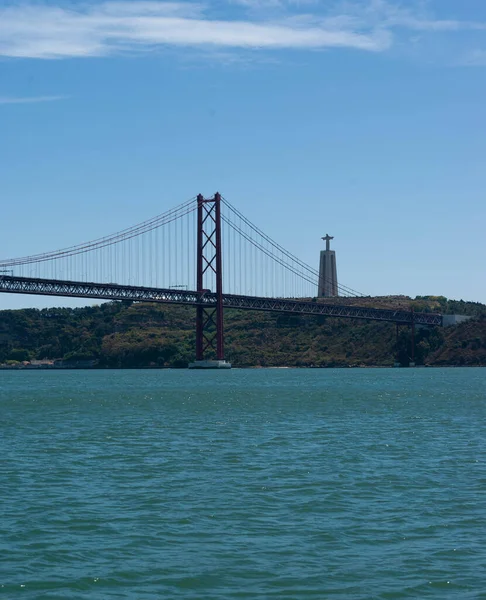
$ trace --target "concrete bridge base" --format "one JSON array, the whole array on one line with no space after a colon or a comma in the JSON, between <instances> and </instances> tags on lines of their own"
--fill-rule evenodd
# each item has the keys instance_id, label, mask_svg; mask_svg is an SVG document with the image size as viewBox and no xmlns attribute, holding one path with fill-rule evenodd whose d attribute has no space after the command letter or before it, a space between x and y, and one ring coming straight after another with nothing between
<instances>
[{"instance_id":1,"label":"concrete bridge base","mask_svg":"<svg viewBox=\"0 0 486 600\"><path fill-rule=\"evenodd\" d=\"M188 365L188 369L231 369L232 365L228 362L224 360L196 360Z\"/></svg>"}]
</instances>

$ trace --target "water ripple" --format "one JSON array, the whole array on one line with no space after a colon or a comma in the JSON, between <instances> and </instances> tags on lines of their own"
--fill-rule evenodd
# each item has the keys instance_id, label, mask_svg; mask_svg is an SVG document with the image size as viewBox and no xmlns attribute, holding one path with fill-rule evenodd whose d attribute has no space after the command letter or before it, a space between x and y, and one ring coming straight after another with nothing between
<instances>
[{"instance_id":1,"label":"water ripple","mask_svg":"<svg viewBox=\"0 0 486 600\"><path fill-rule=\"evenodd\" d=\"M268 370L203 373L175 371L1 373L0 469L2 488L0 499L0 593L7 598L46 599L140 599L149 598L226 599L255 598L323 599L482 598L485 593L486 542L484 492L486 485L486 370L475 369L364 370Z\"/></svg>"}]
</instances>

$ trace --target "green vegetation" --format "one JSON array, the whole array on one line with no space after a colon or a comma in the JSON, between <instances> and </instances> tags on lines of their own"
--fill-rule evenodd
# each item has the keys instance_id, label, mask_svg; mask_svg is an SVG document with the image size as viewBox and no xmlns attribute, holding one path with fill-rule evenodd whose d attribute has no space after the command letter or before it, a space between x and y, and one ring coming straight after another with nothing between
<instances>
[{"instance_id":1,"label":"green vegetation","mask_svg":"<svg viewBox=\"0 0 486 600\"><path fill-rule=\"evenodd\" d=\"M7 365L20 365L29 361L62 359L65 365L80 366L91 360L100 368L185 367L194 358L195 338L195 309L188 307L145 303L109 302L97 306L72 309L63 308L14 310L0 311L0 363ZM226 358L236 366L313 366L320 367L393 365L397 355L394 324L321 317L238 311L226 311L225 316L226 344ZM450 328L418 328L416 334L416 363L428 365L486 365L486 305L449 300L440 296L426 296L411 300L407 298L367 298L355 303L379 306L413 306L415 310L472 315L472 320ZM410 333L408 328L400 328L398 355L404 365L410 360Z\"/></svg>"}]
</instances>

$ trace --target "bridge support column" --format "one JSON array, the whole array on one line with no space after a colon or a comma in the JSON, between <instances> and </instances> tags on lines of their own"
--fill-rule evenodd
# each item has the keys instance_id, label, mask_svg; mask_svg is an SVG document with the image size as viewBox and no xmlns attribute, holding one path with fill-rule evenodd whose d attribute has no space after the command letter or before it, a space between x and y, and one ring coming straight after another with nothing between
<instances>
[{"instance_id":1,"label":"bridge support column","mask_svg":"<svg viewBox=\"0 0 486 600\"><path fill-rule=\"evenodd\" d=\"M414 310L412 307L411 316L411 359L409 363L409 367L415 367L415 315Z\"/></svg>"},{"instance_id":2,"label":"bridge support column","mask_svg":"<svg viewBox=\"0 0 486 600\"><path fill-rule=\"evenodd\" d=\"M400 323L396 322L396 328L395 349L395 362L394 366L397 367L401 367L400 357L399 344L399 324Z\"/></svg>"},{"instance_id":3,"label":"bridge support column","mask_svg":"<svg viewBox=\"0 0 486 600\"><path fill-rule=\"evenodd\" d=\"M217 192L213 198L205 199L200 193L197 197L197 291L200 295L200 301L196 309L196 361L189 364L189 368L231 368L231 364L226 362L224 358L224 341L222 257L221 216L221 195ZM216 305L204 304L204 293L215 287L216 295Z\"/></svg>"}]
</instances>

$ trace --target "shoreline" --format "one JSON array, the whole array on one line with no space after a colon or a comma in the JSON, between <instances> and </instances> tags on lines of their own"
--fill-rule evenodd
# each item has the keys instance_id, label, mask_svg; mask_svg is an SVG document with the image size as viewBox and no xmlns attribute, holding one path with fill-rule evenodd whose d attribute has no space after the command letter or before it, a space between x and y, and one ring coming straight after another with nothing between
<instances>
[{"instance_id":1,"label":"shoreline","mask_svg":"<svg viewBox=\"0 0 486 600\"><path fill-rule=\"evenodd\" d=\"M324 366L233 366L231 370L264 370L311 369L315 370L322 369L413 369L436 368L486 368L486 365L481 364L477 365L444 364L440 365L416 365L412 367L405 365L396 366L392 365L346 365ZM0 371L26 371L30 372L47 371L109 371L136 370L176 370L174 371L191 370L186 367L171 367L149 366L127 367L78 367L74 366L70 367L66 367L44 366L40 367L14 366L4 366L0 365Z\"/></svg>"}]
</instances>

